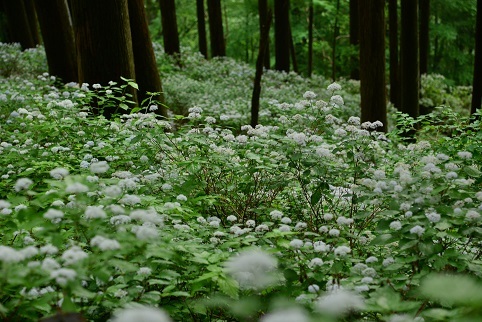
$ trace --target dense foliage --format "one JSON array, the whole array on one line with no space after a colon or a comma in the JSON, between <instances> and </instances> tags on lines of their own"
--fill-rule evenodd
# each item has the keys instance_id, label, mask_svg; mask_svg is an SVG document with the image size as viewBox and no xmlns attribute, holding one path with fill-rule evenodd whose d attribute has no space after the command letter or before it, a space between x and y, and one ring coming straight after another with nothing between
<instances>
[{"instance_id":1,"label":"dense foliage","mask_svg":"<svg viewBox=\"0 0 482 322\"><path fill-rule=\"evenodd\" d=\"M54 314L58 305L66 312L81 312L89 320L106 321L118 309L134 305L159 306L175 321L360 321L475 321L482 314L481 281L482 141L479 122L467 125L467 117L457 113L465 100L459 91L437 83L438 76L429 76L425 90L433 105L454 104L454 109L444 106L416 121L392 112L393 130L386 135L377 132L378 122L359 124L357 82L345 81L331 84L320 77L308 81L294 74L266 73L263 87L261 126L248 127L248 99L254 70L230 59L207 61L188 51L183 52L184 70L169 64L158 49L168 105L173 107L169 121L155 116L156 102L146 102L140 109L112 120L91 116L91 104L124 106L126 86L135 86L132 82L122 83L56 86L55 78L37 72L45 67L41 48L21 53L16 47L0 45L0 69L6 77L0 78L0 227L0 316L11 321L27 321ZM113 321L170 320L164 312L140 307L119 311ZM405 143L400 134L418 122L421 126L417 143ZM18 68L6 72L7 61L15 61Z\"/></svg>"},{"instance_id":2,"label":"dense foliage","mask_svg":"<svg viewBox=\"0 0 482 322\"><path fill-rule=\"evenodd\" d=\"M475 37L476 0L431 0L429 30L429 73L442 74L454 84L467 85L472 83ZM353 65L353 57L358 55L358 50L349 44L349 0L314 0L314 72L327 77L331 76L334 37L336 32L336 44L335 63L338 77L349 77ZM227 56L255 65L259 41L258 9L256 0L223 0L224 27L227 46ZM308 0L290 0L290 20L300 74L306 74L308 57ZM177 18L181 45L197 48L196 7L195 1L185 0L176 0ZM161 40L162 30L160 20L159 4L157 0L146 0L149 16L151 36L155 40ZM272 65L274 65L274 44L272 44Z\"/></svg>"}]
</instances>

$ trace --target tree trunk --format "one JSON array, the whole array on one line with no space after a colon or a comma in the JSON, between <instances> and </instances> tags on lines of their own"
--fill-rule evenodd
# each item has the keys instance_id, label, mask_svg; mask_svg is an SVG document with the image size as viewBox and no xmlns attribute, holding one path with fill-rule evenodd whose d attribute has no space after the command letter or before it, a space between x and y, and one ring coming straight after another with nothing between
<instances>
[{"instance_id":1,"label":"tree trunk","mask_svg":"<svg viewBox=\"0 0 482 322\"><path fill-rule=\"evenodd\" d=\"M35 48L37 44L31 32L30 22L29 22L26 9L25 0L5 0L4 3L5 12L7 17L7 22L12 42L19 42L23 50L24 49L31 48Z\"/></svg>"},{"instance_id":2,"label":"tree trunk","mask_svg":"<svg viewBox=\"0 0 482 322\"><path fill-rule=\"evenodd\" d=\"M310 79L312 75L313 65L313 27L314 13L314 9L313 0L310 0L308 18L308 58L307 75Z\"/></svg>"},{"instance_id":3,"label":"tree trunk","mask_svg":"<svg viewBox=\"0 0 482 322\"><path fill-rule=\"evenodd\" d=\"M380 121L384 124L380 130L386 132L387 128L386 107L385 70L385 0L360 0L359 5L360 21L364 22L360 27L360 74L361 86L360 90L361 98L361 118L362 122L368 121L372 122L376 121Z\"/></svg>"},{"instance_id":4,"label":"tree trunk","mask_svg":"<svg viewBox=\"0 0 482 322\"><path fill-rule=\"evenodd\" d=\"M298 73L298 66L296 57L296 53L293 36L292 34L291 23L289 25L288 31L289 30L290 49L290 55L292 63L293 71L296 73Z\"/></svg>"},{"instance_id":5,"label":"tree trunk","mask_svg":"<svg viewBox=\"0 0 482 322\"><path fill-rule=\"evenodd\" d=\"M27 18L29 22L29 27L32 38L35 44L37 45L41 44L41 40L39 28L38 23L37 16L35 8L34 0L23 0L25 4L25 7Z\"/></svg>"},{"instance_id":6,"label":"tree trunk","mask_svg":"<svg viewBox=\"0 0 482 322\"><path fill-rule=\"evenodd\" d=\"M402 0L401 3L401 107L403 112L414 118L419 117L419 56L418 23L418 0Z\"/></svg>"},{"instance_id":7,"label":"tree trunk","mask_svg":"<svg viewBox=\"0 0 482 322\"><path fill-rule=\"evenodd\" d=\"M77 50L79 83L83 83L107 85L109 81L119 81L120 77L135 79L135 74L133 52L127 0L72 0L72 12L75 40ZM118 106L104 108L102 112L108 119L118 110ZM137 101L133 89L130 93L134 102Z\"/></svg>"},{"instance_id":8,"label":"tree trunk","mask_svg":"<svg viewBox=\"0 0 482 322\"><path fill-rule=\"evenodd\" d=\"M159 0L161 15L162 31L165 51L168 55L175 56L178 61L180 54L180 47L178 31L176 15L175 0Z\"/></svg>"},{"instance_id":9,"label":"tree trunk","mask_svg":"<svg viewBox=\"0 0 482 322\"><path fill-rule=\"evenodd\" d=\"M49 73L61 79L64 83L71 82L78 82L76 50L68 5L66 0L35 0L36 10L47 58Z\"/></svg>"},{"instance_id":10,"label":"tree trunk","mask_svg":"<svg viewBox=\"0 0 482 322\"><path fill-rule=\"evenodd\" d=\"M137 94L140 105L146 106L149 103L158 105L157 113L163 116L167 117L167 111L164 105L165 101L161 81L149 32L146 13L144 5L144 0L128 0L129 17L131 29L133 52L135 71L135 76L139 89ZM150 95L146 92L157 93L154 95Z\"/></svg>"},{"instance_id":11,"label":"tree trunk","mask_svg":"<svg viewBox=\"0 0 482 322\"><path fill-rule=\"evenodd\" d=\"M471 105L471 115L473 115L477 110L481 108L482 100L482 0L477 0L476 30L475 51L474 75L473 78L473 89Z\"/></svg>"},{"instance_id":12,"label":"tree trunk","mask_svg":"<svg viewBox=\"0 0 482 322\"><path fill-rule=\"evenodd\" d=\"M337 0L336 12L335 17L335 22L333 31L332 52L332 80L335 81L336 79L336 46L337 40L339 33L338 18L340 6L340 0Z\"/></svg>"},{"instance_id":13,"label":"tree trunk","mask_svg":"<svg viewBox=\"0 0 482 322\"><path fill-rule=\"evenodd\" d=\"M206 27L205 19L204 0L196 0L197 21L198 33L198 44L200 53L206 58L208 58L207 42Z\"/></svg>"},{"instance_id":14,"label":"tree trunk","mask_svg":"<svg viewBox=\"0 0 482 322\"><path fill-rule=\"evenodd\" d=\"M359 51L359 34L360 30L359 15L359 0L350 0L349 8L350 12L350 44L354 51ZM360 55L353 55L352 58L352 66L350 76L351 79L359 80L360 76L359 63L358 59Z\"/></svg>"},{"instance_id":15,"label":"tree trunk","mask_svg":"<svg viewBox=\"0 0 482 322\"><path fill-rule=\"evenodd\" d=\"M211 52L212 57L226 56L226 50L223 29L223 20L221 4L220 0L208 0L207 5L208 3L209 28L210 32Z\"/></svg>"},{"instance_id":16,"label":"tree trunk","mask_svg":"<svg viewBox=\"0 0 482 322\"><path fill-rule=\"evenodd\" d=\"M278 0L274 2L275 31L275 66L276 70L281 71L289 72L290 68L290 40L289 7L289 0Z\"/></svg>"},{"instance_id":17,"label":"tree trunk","mask_svg":"<svg viewBox=\"0 0 482 322\"><path fill-rule=\"evenodd\" d=\"M389 58L390 80L390 100L394 106L398 109L400 109L400 95L399 60L398 37L398 21L397 4L397 0L389 0Z\"/></svg>"},{"instance_id":18,"label":"tree trunk","mask_svg":"<svg viewBox=\"0 0 482 322\"><path fill-rule=\"evenodd\" d=\"M420 49L420 75L427 74L428 70L429 46L430 45L429 38L429 32L430 10L430 0L419 0L420 27L420 37L419 41Z\"/></svg>"},{"instance_id":19,"label":"tree trunk","mask_svg":"<svg viewBox=\"0 0 482 322\"><path fill-rule=\"evenodd\" d=\"M260 27L260 38L262 37L263 31L266 27L268 19L268 0L258 0L259 25ZM269 33L268 35L267 44L263 44L267 47L265 49L264 60L263 64L264 68L269 69L270 67L270 62L269 41Z\"/></svg>"},{"instance_id":20,"label":"tree trunk","mask_svg":"<svg viewBox=\"0 0 482 322\"><path fill-rule=\"evenodd\" d=\"M267 19L265 22L264 27L260 36L259 50L256 65L256 72L254 82L252 98L251 105L251 126L254 127L258 124L259 114L260 99L261 87L261 82L263 71L264 57L266 54L266 49L268 48L269 40L269 32L271 24L272 16L271 10L267 10Z\"/></svg>"}]
</instances>

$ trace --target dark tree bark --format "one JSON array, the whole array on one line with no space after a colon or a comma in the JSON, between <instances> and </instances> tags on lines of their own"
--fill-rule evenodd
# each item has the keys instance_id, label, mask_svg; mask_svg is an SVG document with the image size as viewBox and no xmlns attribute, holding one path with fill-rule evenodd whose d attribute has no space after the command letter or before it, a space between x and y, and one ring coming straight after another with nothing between
<instances>
[{"instance_id":1,"label":"dark tree bark","mask_svg":"<svg viewBox=\"0 0 482 322\"><path fill-rule=\"evenodd\" d=\"M481 108L482 100L482 0L477 0L476 30L475 51L474 75L473 78L473 89L471 105L471 115L473 115L477 110Z\"/></svg>"},{"instance_id":2,"label":"dark tree bark","mask_svg":"<svg viewBox=\"0 0 482 322\"><path fill-rule=\"evenodd\" d=\"M290 55L292 63L293 71L296 73L298 73L298 65L296 56L296 52L294 43L293 34L292 36L291 22L288 29L289 31L290 50Z\"/></svg>"},{"instance_id":3,"label":"dark tree bark","mask_svg":"<svg viewBox=\"0 0 482 322\"><path fill-rule=\"evenodd\" d=\"M77 50L79 83L83 83L107 85L109 81L119 81L120 77L135 79L135 74L133 52L127 0L72 0L72 12L75 41ZM110 118L115 111L122 112L116 107L103 109L104 116ZM135 92L131 91L133 101L136 102Z\"/></svg>"},{"instance_id":4,"label":"dark tree bark","mask_svg":"<svg viewBox=\"0 0 482 322\"><path fill-rule=\"evenodd\" d=\"M350 13L350 44L354 49L354 50L358 51L360 26L359 19L359 0L350 0L349 7ZM359 61L358 62L359 55L352 56L352 67L350 75L350 78L357 80L360 78Z\"/></svg>"},{"instance_id":5,"label":"dark tree bark","mask_svg":"<svg viewBox=\"0 0 482 322\"><path fill-rule=\"evenodd\" d=\"M68 5L66 0L35 0L36 11L41 31L46 54L50 74L60 78L64 82L78 82L76 50Z\"/></svg>"},{"instance_id":6,"label":"dark tree bark","mask_svg":"<svg viewBox=\"0 0 482 322\"><path fill-rule=\"evenodd\" d=\"M5 0L4 3L4 7L7 18L8 27L12 42L20 42L22 49L33 48L37 45L31 32L30 22L27 15L26 5L24 0Z\"/></svg>"},{"instance_id":7,"label":"dark tree bark","mask_svg":"<svg viewBox=\"0 0 482 322\"><path fill-rule=\"evenodd\" d=\"M41 40L39 28L38 23L37 16L35 8L34 0L23 0L25 4L25 7L27 18L29 22L29 27L32 38L35 44L37 45L41 44Z\"/></svg>"},{"instance_id":8,"label":"dark tree bark","mask_svg":"<svg viewBox=\"0 0 482 322\"><path fill-rule=\"evenodd\" d=\"M263 31L266 27L268 19L268 0L258 0L259 25L260 27L260 38L262 37ZM266 48L265 49L264 60L263 64L264 68L269 69L270 67L270 62L269 41L269 34L268 37L266 45L265 43Z\"/></svg>"},{"instance_id":9,"label":"dark tree bark","mask_svg":"<svg viewBox=\"0 0 482 322\"><path fill-rule=\"evenodd\" d=\"M251 105L251 126L254 127L258 124L261 87L261 82L263 71L264 57L266 54L266 49L268 48L269 40L269 32L271 24L272 16L271 10L268 10L267 15L267 19L264 25L264 27L260 36L259 50L256 65L256 72L254 82L252 98Z\"/></svg>"},{"instance_id":10,"label":"dark tree bark","mask_svg":"<svg viewBox=\"0 0 482 322\"><path fill-rule=\"evenodd\" d=\"M398 36L398 21L397 4L397 0L389 0L389 58L390 80L390 100L394 106L398 109L400 109L400 87L399 68L400 70L399 61Z\"/></svg>"},{"instance_id":11,"label":"dark tree bark","mask_svg":"<svg viewBox=\"0 0 482 322\"><path fill-rule=\"evenodd\" d=\"M401 107L403 112L414 118L419 117L419 51L418 28L418 0L402 0L401 3L401 86Z\"/></svg>"},{"instance_id":12,"label":"dark tree bark","mask_svg":"<svg viewBox=\"0 0 482 322\"><path fill-rule=\"evenodd\" d=\"M378 120L383 123L382 131L386 132L386 125L387 121L386 114L385 66L385 0L359 0L359 6L360 20L364 22L360 26L360 76L361 86L360 90L361 98L361 118L362 122L368 121L373 122Z\"/></svg>"},{"instance_id":13,"label":"dark tree bark","mask_svg":"<svg viewBox=\"0 0 482 322\"><path fill-rule=\"evenodd\" d=\"M220 0L207 0L208 7L209 25L210 35L211 53L212 57L226 56L226 50L224 37L223 26L223 22L222 9Z\"/></svg>"},{"instance_id":14,"label":"dark tree bark","mask_svg":"<svg viewBox=\"0 0 482 322\"><path fill-rule=\"evenodd\" d=\"M336 79L336 46L339 33L338 18L340 7L340 0L337 0L336 10L335 21L333 32L332 49L332 80L335 81Z\"/></svg>"},{"instance_id":15,"label":"dark tree bark","mask_svg":"<svg viewBox=\"0 0 482 322\"><path fill-rule=\"evenodd\" d=\"M180 57L180 45L178 31L176 15L175 0L159 0L161 15L162 31L165 51L168 55Z\"/></svg>"},{"instance_id":16,"label":"dark tree bark","mask_svg":"<svg viewBox=\"0 0 482 322\"><path fill-rule=\"evenodd\" d=\"M308 61L307 72L307 76L311 78L312 74L313 66L313 31L314 9L313 0L311 0L309 5L308 14Z\"/></svg>"},{"instance_id":17,"label":"dark tree bark","mask_svg":"<svg viewBox=\"0 0 482 322\"><path fill-rule=\"evenodd\" d=\"M139 89L137 94L139 102L142 106L143 101L151 99L156 102L158 106L157 113L163 116L167 116L167 111L164 105L165 101L161 81L149 32L146 13L144 5L144 0L128 0L129 17L131 29L133 52L135 71L135 76ZM157 93L156 95L150 95L146 92Z\"/></svg>"},{"instance_id":18,"label":"dark tree bark","mask_svg":"<svg viewBox=\"0 0 482 322\"><path fill-rule=\"evenodd\" d=\"M430 10L430 0L419 0L420 27L420 37L419 42L420 48L420 75L427 74L428 70L429 48L430 43L429 40L429 32Z\"/></svg>"},{"instance_id":19,"label":"dark tree bark","mask_svg":"<svg viewBox=\"0 0 482 322\"><path fill-rule=\"evenodd\" d=\"M206 58L208 58L207 41L206 28L205 17L204 0L196 0L197 21L198 35L198 44L200 53Z\"/></svg>"},{"instance_id":20,"label":"dark tree bark","mask_svg":"<svg viewBox=\"0 0 482 322\"><path fill-rule=\"evenodd\" d=\"M275 31L275 66L276 70L281 71L289 72L290 68L290 35L289 12L289 0L276 0L274 3Z\"/></svg>"}]
</instances>

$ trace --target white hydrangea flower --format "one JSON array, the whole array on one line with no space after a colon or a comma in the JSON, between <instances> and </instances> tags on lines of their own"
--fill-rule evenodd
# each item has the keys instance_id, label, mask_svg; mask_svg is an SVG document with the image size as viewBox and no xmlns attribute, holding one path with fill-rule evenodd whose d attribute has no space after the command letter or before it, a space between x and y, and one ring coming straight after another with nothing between
<instances>
[{"instance_id":1,"label":"white hydrangea flower","mask_svg":"<svg viewBox=\"0 0 482 322\"><path fill-rule=\"evenodd\" d=\"M425 229L419 225L418 225L414 226L414 227L410 229L410 233L413 234L418 234L416 235L421 236L425 231Z\"/></svg>"},{"instance_id":2,"label":"white hydrangea flower","mask_svg":"<svg viewBox=\"0 0 482 322\"><path fill-rule=\"evenodd\" d=\"M335 248L334 253L337 256L342 256L342 257L347 255L347 254L351 252L351 248L347 246L339 246Z\"/></svg>"},{"instance_id":3,"label":"white hydrangea flower","mask_svg":"<svg viewBox=\"0 0 482 322\"><path fill-rule=\"evenodd\" d=\"M28 178L21 178L17 180L14 186L15 191L18 192L22 191L23 190L28 190L29 188L33 183L33 181Z\"/></svg>"},{"instance_id":4,"label":"white hydrangea flower","mask_svg":"<svg viewBox=\"0 0 482 322\"><path fill-rule=\"evenodd\" d=\"M91 239L90 244L93 247L97 246L98 247L103 251L114 250L120 249L121 247L120 243L117 240L105 238L105 237L97 235Z\"/></svg>"},{"instance_id":5,"label":"white hydrangea flower","mask_svg":"<svg viewBox=\"0 0 482 322\"><path fill-rule=\"evenodd\" d=\"M263 316L260 320L260 322L306 322L310 321L309 316L305 312L299 308L289 308L285 309L281 309L274 312L269 313Z\"/></svg>"},{"instance_id":6,"label":"white hydrangea flower","mask_svg":"<svg viewBox=\"0 0 482 322\"><path fill-rule=\"evenodd\" d=\"M69 171L67 169L63 168L56 168L50 171L50 173L51 177L55 179L60 180L64 178L69 175Z\"/></svg>"},{"instance_id":7,"label":"white hydrangea flower","mask_svg":"<svg viewBox=\"0 0 482 322\"><path fill-rule=\"evenodd\" d=\"M101 161L97 162L90 164L90 171L95 174L104 173L108 171L110 167L108 163L105 161Z\"/></svg>"},{"instance_id":8,"label":"white hydrangea flower","mask_svg":"<svg viewBox=\"0 0 482 322\"><path fill-rule=\"evenodd\" d=\"M68 193L70 193L74 194L88 192L89 190L89 188L85 185L81 183L77 182L73 183L68 184L65 191Z\"/></svg>"},{"instance_id":9,"label":"white hydrangea flower","mask_svg":"<svg viewBox=\"0 0 482 322\"><path fill-rule=\"evenodd\" d=\"M362 297L354 293L341 289L337 289L339 290L332 291L322 296L316 303L316 307L319 312L325 313L336 316L341 316L352 311L356 311L364 309L364 301Z\"/></svg>"},{"instance_id":10,"label":"white hydrangea flower","mask_svg":"<svg viewBox=\"0 0 482 322\"><path fill-rule=\"evenodd\" d=\"M389 229L396 230L400 230L402 227L402 223L399 221L392 221L389 226L391 228Z\"/></svg>"},{"instance_id":11,"label":"white hydrangea flower","mask_svg":"<svg viewBox=\"0 0 482 322\"><path fill-rule=\"evenodd\" d=\"M139 307L127 308L115 311L112 322L165 322L172 322L169 316L162 310L158 308L145 306L137 306Z\"/></svg>"},{"instance_id":12,"label":"white hydrangea flower","mask_svg":"<svg viewBox=\"0 0 482 322\"><path fill-rule=\"evenodd\" d=\"M64 261L64 265L69 265L74 264L88 257L88 254L81 249L81 248L77 246L73 246L67 250L62 254L62 258Z\"/></svg>"},{"instance_id":13,"label":"white hydrangea flower","mask_svg":"<svg viewBox=\"0 0 482 322\"><path fill-rule=\"evenodd\" d=\"M278 220L282 218L283 217L283 213L281 211L277 210L274 210L270 212L270 217L274 220ZM481 193L481 199L482 197L482 191Z\"/></svg>"},{"instance_id":14,"label":"white hydrangea flower","mask_svg":"<svg viewBox=\"0 0 482 322\"><path fill-rule=\"evenodd\" d=\"M58 284L63 287L64 286L66 286L68 282L74 280L77 275L76 271L72 269L64 268L59 268L59 269L51 271L50 276L50 278L55 279L57 283Z\"/></svg>"},{"instance_id":15,"label":"white hydrangea flower","mask_svg":"<svg viewBox=\"0 0 482 322\"><path fill-rule=\"evenodd\" d=\"M317 257L315 258L313 258L308 265L310 268L319 267L317 266L322 266L323 264L323 260Z\"/></svg>"},{"instance_id":16,"label":"white hydrangea flower","mask_svg":"<svg viewBox=\"0 0 482 322\"><path fill-rule=\"evenodd\" d=\"M86 219L102 219L107 217L107 215L105 211L99 206L88 206L85 211L84 215Z\"/></svg>"},{"instance_id":17,"label":"white hydrangea flower","mask_svg":"<svg viewBox=\"0 0 482 322\"><path fill-rule=\"evenodd\" d=\"M338 91L342 89L341 85L337 84L339 83L334 82L330 84L327 88L327 90L334 92L334 91Z\"/></svg>"},{"instance_id":18,"label":"white hydrangea flower","mask_svg":"<svg viewBox=\"0 0 482 322\"><path fill-rule=\"evenodd\" d=\"M231 257L225 264L225 268L228 273L233 276L234 279L237 280L241 289L250 289L261 290L276 282L276 279L273 274L277 266L277 259L271 255L260 249L253 249L242 252L237 256Z\"/></svg>"},{"instance_id":19,"label":"white hydrangea flower","mask_svg":"<svg viewBox=\"0 0 482 322\"><path fill-rule=\"evenodd\" d=\"M290 243L290 245L292 248L299 249L302 247L303 247L304 243L302 240L298 239L293 239Z\"/></svg>"},{"instance_id":20,"label":"white hydrangea flower","mask_svg":"<svg viewBox=\"0 0 482 322\"><path fill-rule=\"evenodd\" d=\"M6 263L14 263L19 262L25 259L24 255L20 252L13 248L12 247L0 245L0 261Z\"/></svg>"}]
</instances>

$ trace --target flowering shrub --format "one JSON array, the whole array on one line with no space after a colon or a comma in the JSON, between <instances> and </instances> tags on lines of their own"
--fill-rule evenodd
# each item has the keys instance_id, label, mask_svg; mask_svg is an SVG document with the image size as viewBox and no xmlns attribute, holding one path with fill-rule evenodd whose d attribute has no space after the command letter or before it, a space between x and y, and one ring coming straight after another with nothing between
<instances>
[{"instance_id":1,"label":"flowering shrub","mask_svg":"<svg viewBox=\"0 0 482 322\"><path fill-rule=\"evenodd\" d=\"M361 122L354 110L356 93L343 94L357 88L357 83L341 82L295 94L304 80L293 74L267 73L264 122L254 128L247 124L245 96L234 99L242 86L248 86L250 71L230 60L209 63L188 55L184 65L193 64L190 73L200 78L196 86L215 86L206 75L216 72L226 79L223 97L196 92L185 92L183 123L157 118L151 105L141 107L146 113L133 113L110 120L91 116L88 103L92 100L121 107L123 84L53 87L49 75L22 79L13 76L0 81L0 156L0 271L0 317L14 321L27 321L54 314L59 307L64 312L80 312L90 321L131 321L133 316L142 321L228 320L253 321L334 321L339 320L426 321L476 319L482 312L480 297L482 185L480 167L482 138L478 121L451 137L423 133L417 143L406 144L396 133L383 134L377 131L381 122ZM174 97L182 84L171 84ZM278 102L266 98L278 92ZM189 96L200 100L194 105Z\"/></svg>"}]
</instances>

